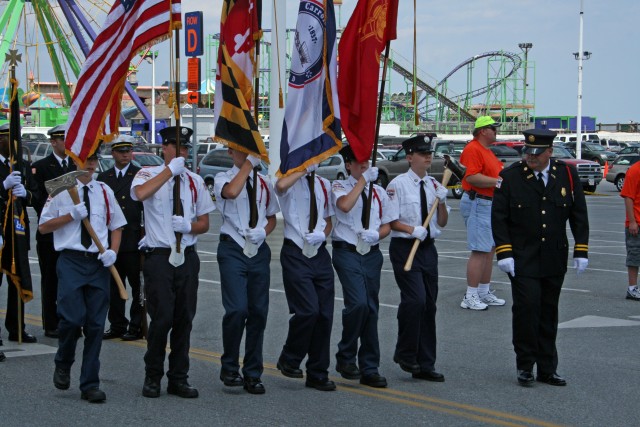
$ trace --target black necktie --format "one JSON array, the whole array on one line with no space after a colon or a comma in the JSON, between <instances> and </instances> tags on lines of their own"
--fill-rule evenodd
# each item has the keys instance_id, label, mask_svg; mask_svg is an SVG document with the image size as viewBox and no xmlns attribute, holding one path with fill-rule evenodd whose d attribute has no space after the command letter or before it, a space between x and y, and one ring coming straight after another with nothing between
<instances>
[{"instance_id":1,"label":"black necktie","mask_svg":"<svg viewBox=\"0 0 640 427\"><path fill-rule=\"evenodd\" d=\"M254 195L252 183L252 178L248 176L246 183L246 188L249 200L250 213L249 226L253 229L257 224L257 199L256 195Z\"/></svg>"},{"instance_id":2,"label":"black necktie","mask_svg":"<svg viewBox=\"0 0 640 427\"><path fill-rule=\"evenodd\" d=\"M118 181L119 180L123 177L122 171L119 171L117 177Z\"/></svg>"},{"instance_id":3,"label":"black necktie","mask_svg":"<svg viewBox=\"0 0 640 427\"><path fill-rule=\"evenodd\" d=\"M6 159L5 157L4 163L8 170L9 168L10 170L10 164L9 159Z\"/></svg>"},{"instance_id":4,"label":"black necktie","mask_svg":"<svg viewBox=\"0 0 640 427\"><path fill-rule=\"evenodd\" d=\"M362 204L361 222L363 227L367 228L365 223L366 221L366 215L367 203L368 199L366 193L366 189L363 189L362 194L361 192Z\"/></svg>"},{"instance_id":5,"label":"black necktie","mask_svg":"<svg viewBox=\"0 0 640 427\"><path fill-rule=\"evenodd\" d=\"M81 243L84 247L88 249L91 245L91 238L89 233L83 223L81 226ZM83 200L87 209L88 217L90 219L90 209L89 190L89 186L83 186Z\"/></svg>"},{"instance_id":6,"label":"black necktie","mask_svg":"<svg viewBox=\"0 0 640 427\"><path fill-rule=\"evenodd\" d=\"M62 167L63 173L67 173L68 169L68 166L67 161L68 160L64 159L62 161Z\"/></svg>"},{"instance_id":7,"label":"black necktie","mask_svg":"<svg viewBox=\"0 0 640 427\"><path fill-rule=\"evenodd\" d=\"M544 190L546 186L545 185L543 177L543 173L539 171L537 175L540 187Z\"/></svg>"},{"instance_id":8,"label":"black necktie","mask_svg":"<svg viewBox=\"0 0 640 427\"><path fill-rule=\"evenodd\" d=\"M426 193L425 185L425 181L421 180L420 183L420 196L421 214L422 220L421 225L424 223L428 215L428 209ZM426 227L428 234L426 240L430 240L430 224Z\"/></svg>"},{"instance_id":9,"label":"black necktie","mask_svg":"<svg viewBox=\"0 0 640 427\"><path fill-rule=\"evenodd\" d=\"M309 231L314 230L317 224L318 214L317 204L316 201L315 192L313 188L313 175L308 175L306 176L308 183L309 187L310 199L309 225Z\"/></svg>"}]
</instances>

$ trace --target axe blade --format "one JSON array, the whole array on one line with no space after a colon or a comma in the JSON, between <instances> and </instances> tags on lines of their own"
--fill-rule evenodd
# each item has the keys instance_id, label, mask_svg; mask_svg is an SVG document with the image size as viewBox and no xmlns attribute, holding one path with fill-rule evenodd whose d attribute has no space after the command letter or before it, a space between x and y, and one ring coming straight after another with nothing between
<instances>
[{"instance_id":1,"label":"axe blade","mask_svg":"<svg viewBox=\"0 0 640 427\"><path fill-rule=\"evenodd\" d=\"M76 181L77 177L81 176L89 172L87 171L72 171L53 179L49 180L45 182L45 187L50 197L54 197L62 192L66 191L71 188L76 186Z\"/></svg>"}]
</instances>

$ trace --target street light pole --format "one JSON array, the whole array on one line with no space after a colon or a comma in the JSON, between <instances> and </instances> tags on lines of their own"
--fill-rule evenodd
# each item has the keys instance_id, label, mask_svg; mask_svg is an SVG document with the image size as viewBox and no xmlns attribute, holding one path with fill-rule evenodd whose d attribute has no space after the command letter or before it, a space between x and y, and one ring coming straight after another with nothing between
<instances>
[{"instance_id":1,"label":"street light pole","mask_svg":"<svg viewBox=\"0 0 640 427\"><path fill-rule=\"evenodd\" d=\"M577 136L576 145L576 158L581 159L582 131L582 84L583 60L587 60L591 57L591 52L583 51L583 18L584 14L583 9L583 0L581 0L580 7L579 45L579 51L574 53L575 59L579 61L578 66L578 102L576 122L576 132Z\"/></svg>"},{"instance_id":2,"label":"street light pole","mask_svg":"<svg viewBox=\"0 0 640 427\"><path fill-rule=\"evenodd\" d=\"M524 52L524 79L523 86L524 84L523 92L522 107L524 110L527 99L527 92L528 86L527 82L528 62L528 51L533 47L533 43L519 43L518 45L520 49Z\"/></svg>"},{"instance_id":3,"label":"street light pole","mask_svg":"<svg viewBox=\"0 0 640 427\"><path fill-rule=\"evenodd\" d=\"M151 102L152 106L151 111L151 143L155 144L156 133L155 130L155 104L156 106L155 97L155 59L158 55L158 51L150 51L142 58L152 65L152 72L151 95Z\"/></svg>"}]
</instances>

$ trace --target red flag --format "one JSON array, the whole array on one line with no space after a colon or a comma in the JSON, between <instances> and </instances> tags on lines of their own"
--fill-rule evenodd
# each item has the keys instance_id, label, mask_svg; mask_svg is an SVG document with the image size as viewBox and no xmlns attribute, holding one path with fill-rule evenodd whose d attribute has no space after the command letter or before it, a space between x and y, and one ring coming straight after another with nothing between
<instances>
[{"instance_id":1,"label":"red flag","mask_svg":"<svg viewBox=\"0 0 640 427\"><path fill-rule=\"evenodd\" d=\"M93 45L80 74L70 108L65 140L65 144L69 155L82 164L95 149L101 139L110 140L118 130L118 121L121 108L121 100L130 61L141 50L168 37L173 29L181 27L180 0L116 0L113 5L100 32Z\"/></svg>"},{"instance_id":2,"label":"red flag","mask_svg":"<svg viewBox=\"0 0 640 427\"><path fill-rule=\"evenodd\" d=\"M339 58L338 87L342 126L344 132L357 160L361 162L370 158L376 138L375 132L380 66L380 55L387 42L396 38L396 28L398 0L359 0L357 5L342 35L338 49Z\"/></svg>"}]
</instances>

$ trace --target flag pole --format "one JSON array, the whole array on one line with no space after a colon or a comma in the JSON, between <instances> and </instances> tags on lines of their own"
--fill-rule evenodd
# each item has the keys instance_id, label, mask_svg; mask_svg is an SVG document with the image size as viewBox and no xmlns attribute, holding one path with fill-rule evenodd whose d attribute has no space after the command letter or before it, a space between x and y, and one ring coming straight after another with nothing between
<instances>
[{"instance_id":1,"label":"flag pole","mask_svg":"<svg viewBox=\"0 0 640 427\"><path fill-rule=\"evenodd\" d=\"M376 123L376 129L374 137L372 156L372 167L375 167L376 163L378 147L377 149L377 141L380 128L383 105L385 85L389 58L390 46L390 41L387 41L383 58L383 66L382 77L380 85ZM373 185L370 184L369 187L367 200L364 214L364 222L363 226L366 230L369 228L371 207L373 191Z\"/></svg>"},{"instance_id":2,"label":"flag pole","mask_svg":"<svg viewBox=\"0 0 640 427\"><path fill-rule=\"evenodd\" d=\"M256 40L255 53L254 82L254 119L257 126L259 122L259 98L260 76L260 39ZM252 192L248 195L251 199L250 207L249 228L255 228L258 222L257 201L257 188L258 178L257 174L258 168L254 166L252 177ZM258 34L261 35L262 29L261 25L262 15L262 0L256 0L257 12Z\"/></svg>"},{"instance_id":3,"label":"flag pole","mask_svg":"<svg viewBox=\"0 0 640 427\"><path fill-rule=\"evenodd\" d=\"M174 112L176 120L176 133L175 137L176 147L176 157L180 156L181 147L180 138L181 131L180 102L180 47L179 28L174 28L175 54L175 70L174 74L175 78L174 86L175 96ZM183 216L183 211L180 196L180 190L181 182L180 175L176 175L174 179L173 198L174 196L173 210L173 214L179 216ZM176 240L176 252L180 253L181 249L180 249L182 234L183 233L175 232Z\"/></svg>"}]
</instances>

